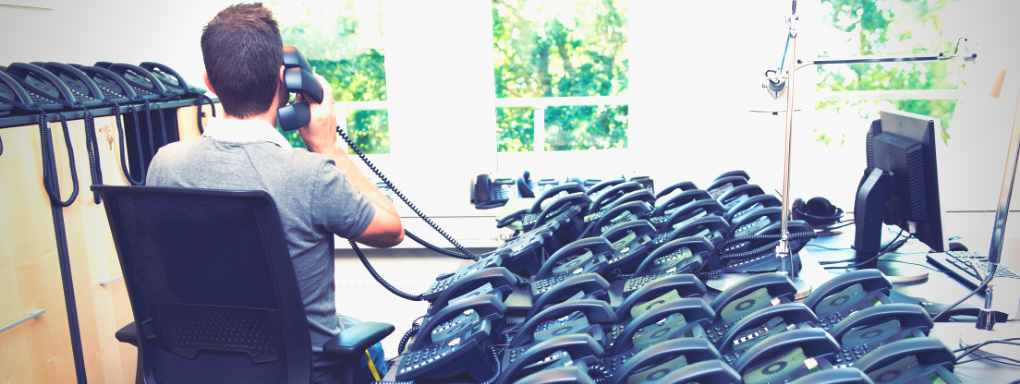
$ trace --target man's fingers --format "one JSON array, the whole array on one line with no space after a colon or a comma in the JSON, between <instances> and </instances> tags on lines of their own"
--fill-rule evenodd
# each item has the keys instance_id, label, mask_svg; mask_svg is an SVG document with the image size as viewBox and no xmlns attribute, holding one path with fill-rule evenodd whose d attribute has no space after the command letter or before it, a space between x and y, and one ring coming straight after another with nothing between
<instances>
[{"instance_id":1,"label":"man's fingers","mask_svg":"<svg viewBox=\"0 0 1020 384\"><path fill-rule=\"evenodd\" d=\"M323 91L323 103L327 102L332 103L334 99L333 94L333 90L330 84L325 78L318 74L313 74L319 82Z\"/></svg>"}]
</instances>

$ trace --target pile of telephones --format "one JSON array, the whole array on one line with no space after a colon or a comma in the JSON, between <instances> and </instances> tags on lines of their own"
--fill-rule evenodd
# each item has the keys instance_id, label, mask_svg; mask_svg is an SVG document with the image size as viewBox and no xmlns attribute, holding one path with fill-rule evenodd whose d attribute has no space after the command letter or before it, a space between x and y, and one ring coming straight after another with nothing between
<instances>
[{"instance_id":1,"label":"pile of telephones","mask_svg":"<svg viewBox=\"0 0 1020 384\"><path fill-rule=\"evenodd\" d=\"M955 356L940 340L927 337L934 323L928 313L914 301L897 299L888 280L878 270L862 270L838 276L817 288L801 303L794 303L797 288L783 271L796 273L800 267L796 254L811 237L794 237L792 262L785 269L775 256L774 236L779 230L780 201L752 183L743 171L726 172L703 190L688 182L674 184L654 195L639 184L620 179L586 187L576 183L563 183L547 190L531 207L501 220L501 227L517 221L518 235L466 268L437 277L424 296L431 304L410 346L401 345L401 357L393 367L398 381L430 382L543 383L687 383L692 382L753 383L801 382L960 383L953 375ZM710 292L704 281L735 272L751 276L721 292ZM807 223L791 221L791 233L814 233Z\"/></svg>"}]
</instances>

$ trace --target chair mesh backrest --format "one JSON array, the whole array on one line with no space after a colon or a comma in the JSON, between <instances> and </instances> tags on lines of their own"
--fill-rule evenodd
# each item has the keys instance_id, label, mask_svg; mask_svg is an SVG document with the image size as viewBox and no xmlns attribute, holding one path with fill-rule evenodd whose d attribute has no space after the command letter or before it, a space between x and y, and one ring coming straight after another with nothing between
<instances>
[{"instance_id":1,"label":"chair mesh backrest","mask_svg":"<svg viewBox=\"0 0 1020 384\"><path fill-rule=\"evenodd\" d=\"M257 196L258 192L234 193L193 190L182 192L161 188L125 187L103 193L139 333L156 336L143 350L148 367L158 383L195 382L287 382L288 372L283 334L283 317L288 316L279 304L276 280L269 256L272 248L263 236L265 207L272 207L273 222L279 229L279 219L268 196ZM151 333L141 325L147 319L152 319ZM306 324L303 335L290 335L304 338L307 346L308 333ZM304 312L300 311L301 322L305 325Z\"/></svg>"}]
</instances>

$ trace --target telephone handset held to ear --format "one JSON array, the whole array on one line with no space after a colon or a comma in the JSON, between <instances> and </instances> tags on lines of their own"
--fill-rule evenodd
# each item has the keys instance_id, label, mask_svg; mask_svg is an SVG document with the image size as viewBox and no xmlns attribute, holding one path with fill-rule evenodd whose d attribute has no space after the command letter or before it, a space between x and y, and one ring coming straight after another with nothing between
<instances>
[{"instance_id":1,"label":"telephone handset held to ear","mask_svg":"<svg viewBox=\"0 0 1020 384\"><path fill-rule=\"evenodd\" d=\"M284 86L289 93L301 93L307 99L293 103L278 108L278 120L282 130L291 131L307 126L312 121L307 98L317 103L321 103L323 96L323 91L319 82L313 74L311 66L305 58L295 47L288 46L283 48L284 73L283 74Z\"/></svg>"},{"instance_id":2,"label":"telephone handset held to ear","mask_svg":"<svg viewBox=\"0 0 1020 384\"><path fill-rule=\"evenodd\" d=\"M680 368L706 361L713 361L721 359L721 355L707 340L696 338L685 338L661 342L639 352L613 371L613 375L608 384L623 384L654 383Z\"/></svg>"}]
</instances>

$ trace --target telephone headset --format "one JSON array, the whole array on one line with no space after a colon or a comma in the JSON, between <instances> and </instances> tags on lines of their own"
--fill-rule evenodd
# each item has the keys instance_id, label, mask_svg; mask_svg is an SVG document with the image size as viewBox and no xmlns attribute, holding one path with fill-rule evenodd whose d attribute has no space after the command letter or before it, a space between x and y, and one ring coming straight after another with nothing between
<instances>
[{"instance_id":1,"label":"telephone headset","mask_svg":"<svg viewBox=\"0 0 1020 384\"><path fill-rule=\"evenodd\" d=\"M799 198L794 201L791 212L793 220L802 220L810 224L814 227L823 227L835 224L841 220L844 216L844 210L835 206L827 199L823 197L814 197L805 202L803 199Z\"/></svg>"}]
</instances>

